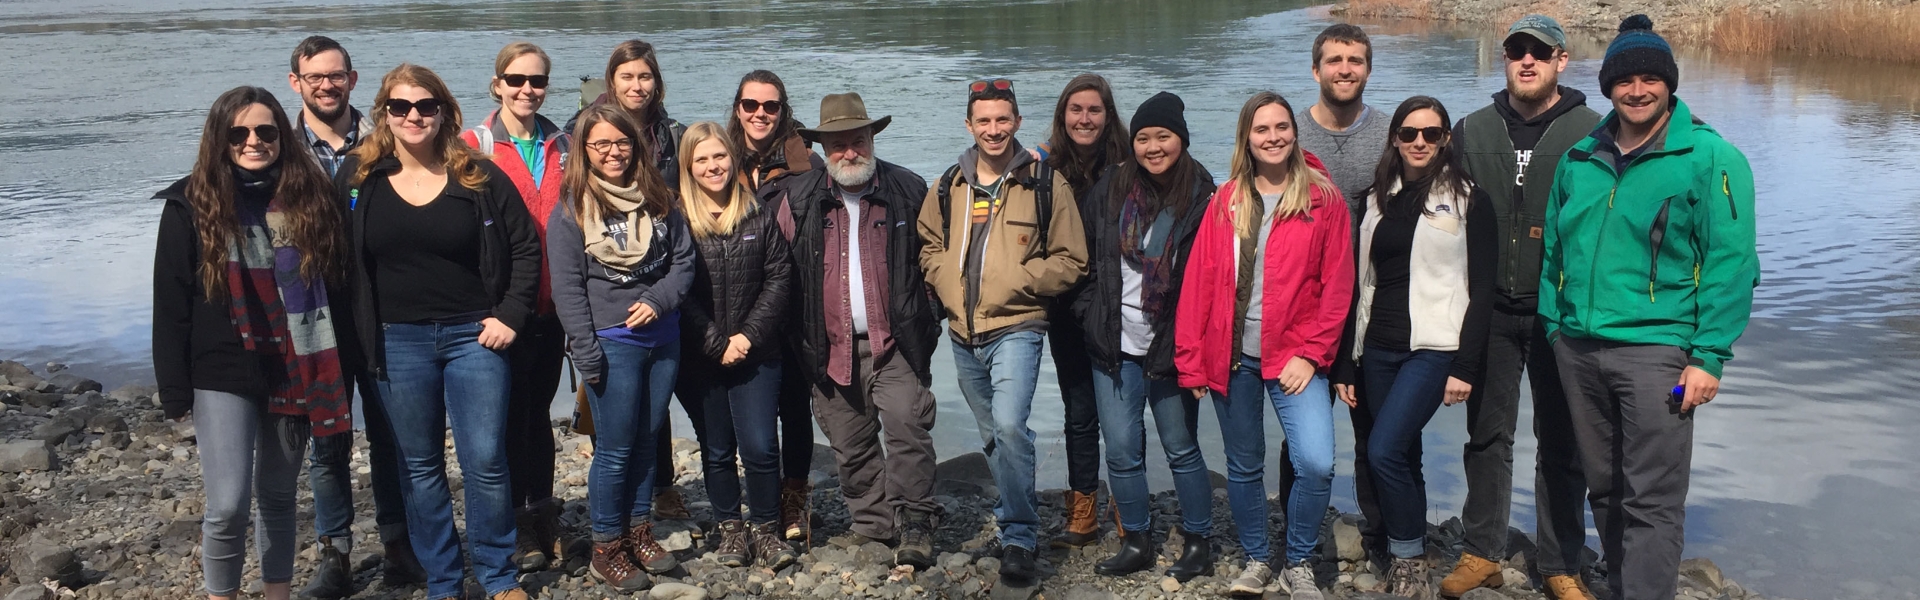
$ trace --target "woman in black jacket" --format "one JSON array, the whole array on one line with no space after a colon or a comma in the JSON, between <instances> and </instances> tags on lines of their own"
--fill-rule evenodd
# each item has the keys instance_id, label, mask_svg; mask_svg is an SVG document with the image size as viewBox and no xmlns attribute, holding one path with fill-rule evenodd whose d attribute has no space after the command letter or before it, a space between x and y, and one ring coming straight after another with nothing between
<instances>
[{"instance_id":1,"label":"woman in black jacket","mask_svg":"<svg viewBox=\"0 0 1920 600\"><path fill-rule=\"evenodd\" d=\"M720 526L716 560L726 566L745 566L757 561L769 569L780 569L797 558L781 533L778 507L781 489L777 417L781 370L780 339L791 276L788 244L772 217L737 179L737 153L719 124L704 121L689 127L680 150L680 199L698 249L694 284L683 307L683 363L677 391L693 422L701 444L706 487ZM747 503L754 521L750 526L741 520L741 487L735 460L736 451L745 467Z\"/></svg>"},{"instance_id":2,"label":"woman in black jacket","mask_svg":"<svg viewBox=\"0 0 1920 600\"><path fill-rule=\"evenodd\" d=\"M288 599L296 546L296 493L304 449L310 437L351 430L351 398L346 375L352 359L341 339L352 334L331 303L344 300L342 230L338 207L331 199L327 176L302 143L283 143L282 136L297 135L276 98L264 88L240 86L221 95L208 113L192 173L154 196L164 201L155 255L152 332L154 367L166 416L177 420L192 416L198 434L205 499L201 551L205 590L214 599L235 597L245 565L250 495L258 495L259 560L267 598Z\"/></svg>"},{"instance_id":3,"label":"woman in black jacket","mask_svg":"<svg viewBox=\"0 0 1920 600\"><path fill-rule=\"evenodd\" d=\"M374 106L383 113L371 136L342 163L335 182L350 212L357 329L394 435L410 489L405 495L410 541L428 576L428 598L459 597L466 564L455 527L444 457L444 440L450 423L463 474L466 529L475 576L491 599L523 599L512 558L517 540L504 445L510 376L506 351L531 313L539 278L540 244L530 215L510 178L460 140L460 109L442 79L426 68L404 63L385 75Z\"/></svg>"}]
</instances>

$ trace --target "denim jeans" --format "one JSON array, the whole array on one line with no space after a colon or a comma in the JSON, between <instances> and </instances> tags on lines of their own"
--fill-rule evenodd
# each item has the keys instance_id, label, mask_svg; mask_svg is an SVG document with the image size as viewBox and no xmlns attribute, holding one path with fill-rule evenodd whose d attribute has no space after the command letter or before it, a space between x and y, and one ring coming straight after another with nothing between
<instances>
[{"instance_id":1,"label":"denim jeans","mask_svg":"<svg viewBox=\"0 0 1920 600\"><path fill-rule=\"evenodd\" d=\"M1373 420L1366 444L1390 551L1397 559L1424 556L1427 498L1422 468L1422 430L1442 404L1452 362L1452 352L1424 350L1395 351L1366 347L1361 358L1364 403Z\"/></svg>"},{"instance_id":2,"label":"denim jeans","mask_svg":"<svg viewBox=\"0 0 1920 600\"><path fill-rule=\"evenodd\" d=\"M363 375L356 378L360 396L366 436L369 443L369 463L374 504L374 514L380 541L385 544L407 540L406 507L402 498L401 469L390 425L381 407L378 385L371 377ZM328 539L330 543L352 545L351 527L355 514L351 467L353 432L343 432L335 435L313 438L310 451L309 483L314 495L315 536Z\"/></svg>"},{"instance_id":3,"label":"denim jeans","mask_svg":"<svg viewBox=\"0 0 1920 600\"><path fill-rule=\"evenodd\" d=\"M263 397L246 397L224 392L195 389L191 416L197 433L205 496L201 548L205 588L210 595L233 596L238 591L247 560L246 552L248 523L254 527L262 578L265 583L290 583L294 571L297 519L297 483L302 451L310 431L306 416L269 414Z\"/></svg>"},{"instance_id":4,"label":"denim jeans","mask_svg":"<svg viewBox=\"0 0 1920 600\"><path fill-rule=\"evenodd\" d=\"M705 485L717 521L741 519L741 469L745 471L747 502L754 523L777 522L780 484L778 409L782 370L778 359L725 368L706 359L688 360L677 385L679 395L699 438Z\"/></svg>"},{"instance_id":5,"label":"denim jeans","mask_svg":"<svg viewBox=\"0 0 1920 600\"><path fill-rule=\"evenodd\" d=\"M1201 534L1210 533L1212 499L1209 475L1197 441L1198 401L1171 380L1147 379L1139 357L1126 356L1113 371L1097 367L1090 369L1102 433L1106 443L1105 453L1112 501L1117 505L1122 527L1129 532L1147 532L1151 526L1150 492L1145 470L1145 412L1150 408L1172 473L1185 531Z\"/></svg>"},{"instance_id":6,"label":"denim jeans","mask_svg":"<svg viewBox=\"0 0 1920 600\"><path fill-rule=\"evenodd\" d=\"M461 596L465 563L455 526L445 462L445 439L450 425L463 480L466 528L475 576L489 596L517 588L518 569L511 560L516 533L510 498L504 435L511 374L505 352L484 348L476 339L483 326L476 324L383 324L386 379L380 382L380 395L406 477L403 492L412 547L428 574L428 597L435 600Z\"/></svg>"},{"instance_id":7,"label":"denim jeans","mask_svg":"<svg viewBox=\"0 0 1920 600\"><path fill-rule=\"evenodd\" d=\"M650 348L602 339L599 343L608 362L602 382L587 384L588 397L594 418L595 444L588 484L592 538L597 542L608 541L626 533L633 522L650 517L653 485L657 474L654 439L664 430L680 362L680 346L678 340Z\"/></svg>"},{"instance_id":8,"label":"denim jeans","mask_svg":"<svg viewBox=\"0 0 1920 600\"><path fill-rule=\"evenodd\" d=\"M1010 332L989 343L977 346L954 343L955 367L962 393L974 414L999 494L995 512L1003 545L1034 549L1037 544L1037 498L1035 488L1035 433L1028 427L1043 341L1042 333L1033 331Z\"/></svg>"},{"instance_id":9,"label":"denim jeans","mask_svg":"<svg viewBox=\"0 0 1920 600\"><path fill-rule=\"evenodd\" d=\"M1328 382L1323 374L1315 374L1300 394L1286 395L1277 380L1262 380L1259 359L1242 355L1239 367L1232 375L1227 396L1213 395L1228 463L1228 497L1243 549L1250 560L1268 562L1271 558L1267 533L1268 509L1264 484L1265 437L1262 406L1270 401L1282 425L1296 483L1287 493L1285 565L1298 564L1311 556L1319 540L1320 526L1331 497L1334 459L1333 415Z\"/></svg>"}]
</instances>

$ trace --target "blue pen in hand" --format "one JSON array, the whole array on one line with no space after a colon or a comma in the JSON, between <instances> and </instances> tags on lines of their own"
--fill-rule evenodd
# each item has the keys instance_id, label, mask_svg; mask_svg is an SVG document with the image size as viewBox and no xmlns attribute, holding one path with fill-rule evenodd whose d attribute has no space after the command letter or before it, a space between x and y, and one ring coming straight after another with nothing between
<instances>
[{"instance_id":1,"label":"blue pen in hand","mask_svg":"<svg viewBox=\"0 0 1920 600\"><path fill-rule=\"evenodd\" d=\"M1680 405L1684 403L1685 391L1685 385L1677 385L1672 388L1670 395L1669 403L1677 405Z\"/></svg>"}]
</instances>

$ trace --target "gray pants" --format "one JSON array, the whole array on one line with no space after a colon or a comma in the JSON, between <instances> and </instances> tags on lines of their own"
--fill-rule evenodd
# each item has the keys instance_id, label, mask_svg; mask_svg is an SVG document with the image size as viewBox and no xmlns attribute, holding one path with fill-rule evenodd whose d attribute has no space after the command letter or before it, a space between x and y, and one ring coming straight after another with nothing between
<instances>
[{"instance_id":1,"label":"gray pants","mask_svg":"<svg viewBox=\"0 0 1920 600\"><path fill-rule=\"evenodd\" d=\"M296 497L298 481L310 430L305 417L268 414L263 400L215 391L195 389L192 413L202 465L205 506L202 529L202 563L207 593L218 596L232 596L238 591L246 560L246 532L250 518L254 524L263 580L267 583L290 583L296 549ZM258 496L258 514L249 515L252 496Z\"/></svg>"},{"instance_id":2,"label":"gray pants","mask_svg":"<svg viewBox=\"0 0 1920 600\"><path fill-rule=\"evenodd\" d=\"M1537 443L1535 482L1537 548L1534 563L1542 576L1579 574L1585 537L1585 511L1581 501L1586 489L1567 401L1552 349L1546 343L1544 329L1536 316L1492 312L1487 343L1486 373L1467 401L1468 441L1464 446L1463 463L1468 491L1462 511L1466 552L1497 562L1509 558L1509 523L1513 477L1513 448L1519 412L1520 384L1523 368L1529 381L1533 402L1533 433Z\"/></svg>"},{"instance_id":3,"label":"gray pants","mask_svg":"<svg viewBox=\"0 0 1920 600\"><path fill-rule=\"evenodd\" d=\"M941 508L932 499L935 468L935 453L930 431L935 421L935 405L929 388L896 351L878 358L872 356L868 340L858 339L851 386L841 387L828 380L813 385L813 411L837 458L842 494L853 522L849 529L872 539L892 539L896 534L895 511L902 508L935 513Z\"/></svg>"},{"instance_id":4,"label":"gray pants","mask_svg":"<svg viewBox=\"0 0 1920 600\"><path fill-rule=\"evenodd\" d=\"M1563 337L1554 345L1589 489L1588 495L1608 568L1608 579L1614 600L1666 600L1674 597L1684 541L1685 503L1689 485L1694 417L1667 401L1689 359L1685 351L1674 346L1636 345Z\"/></svg>"}]
</instances>

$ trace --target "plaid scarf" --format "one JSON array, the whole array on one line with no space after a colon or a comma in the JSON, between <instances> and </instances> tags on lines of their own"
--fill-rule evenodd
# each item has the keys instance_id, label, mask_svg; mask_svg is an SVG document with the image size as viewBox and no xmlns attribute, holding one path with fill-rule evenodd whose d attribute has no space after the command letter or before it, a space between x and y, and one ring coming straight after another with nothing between
<instances>
[{"instance_id":1,"label":"plaid scarf","mask_svg":"<svg viewBox=\"0 0 1920 600\"><path fill-rule=\"evenodd\" d=\"M1123 260L1139 266L1144 278L1141 294L1142 312L1150 319L1166 318L1163 311L1168 290L1170 286L1172 261L1166 248L1148 248L1148 239L1153 225L1162 211L1149 206L1144 181L1136 181L1126 195L1120 210L1120 249Z\"/></svg>"},{"instance_id":2,"label":"plaid scarf","mask_svg":"<svg viewBox=\"0 0 1920 600\"><path fill-rule=\"evenodd\" d=\"M230 318L245 349L279 363L283 369L267 369L269 414L307 416L314 437L350 431L352 424L350 397L345 384L326 287L306 280L300 273L302 253L281 234L285 217L278 198L261 203L258 198L271 194L276 178L239 173L242 188L237 212L241 233L229 246L226 274L230 296Z\"/></svg>"}]
</instances>

